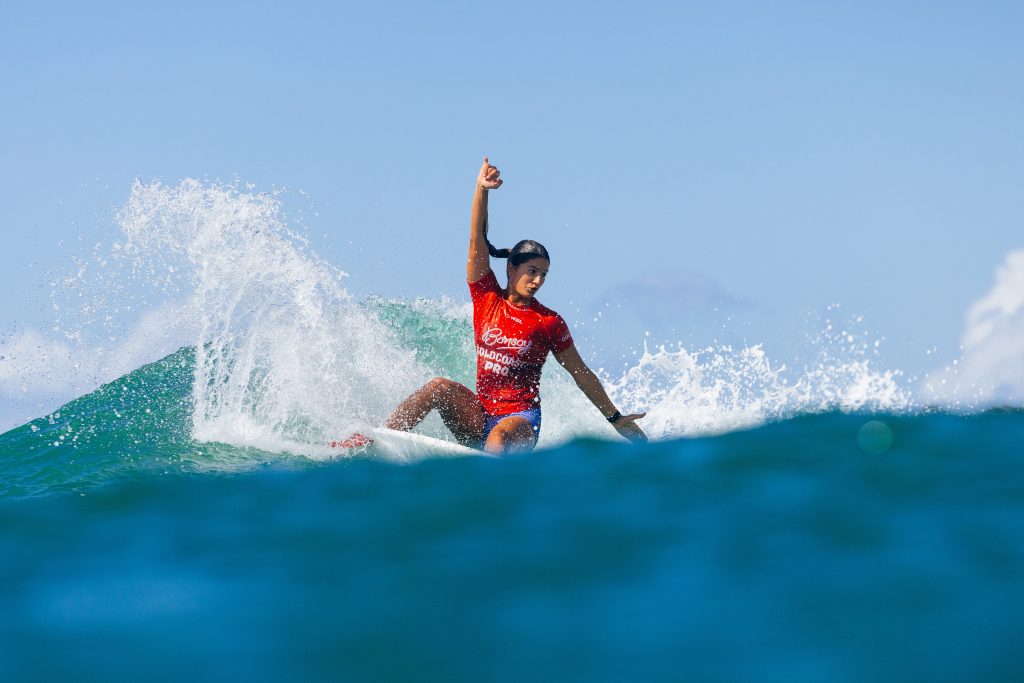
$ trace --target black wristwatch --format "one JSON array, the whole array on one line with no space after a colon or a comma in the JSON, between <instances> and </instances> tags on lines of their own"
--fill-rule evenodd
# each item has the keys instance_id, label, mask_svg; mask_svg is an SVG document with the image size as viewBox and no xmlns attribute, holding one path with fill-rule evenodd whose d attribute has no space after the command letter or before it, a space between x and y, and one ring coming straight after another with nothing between
<instances>
[{"instance_id":1,"label":"black wristwatch","mask_svg":"<svg viewBox=\"0 0 1024 683\"><path fill-rule=\"evenodd\" d=\"M607 417L608 422L614 425L622 416L620 412L617 409L612 415Z\"/></svg>"}]
</instances>

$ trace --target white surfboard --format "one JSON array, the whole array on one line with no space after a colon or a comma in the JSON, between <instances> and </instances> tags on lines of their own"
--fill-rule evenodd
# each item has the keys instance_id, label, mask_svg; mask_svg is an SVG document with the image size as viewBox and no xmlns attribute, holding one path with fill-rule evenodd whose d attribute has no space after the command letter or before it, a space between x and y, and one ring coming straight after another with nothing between
<instances>
[{"instance_id":1,"label":"white surfboard","mask_svg":"<svg viewBox=\"0 0 1024 683\"><path fill-rule=\"evenodd\" d=\"M381 427L372 430L368 435L372 441L367 445L372 452L390 461L397 462L413 462L429 458L474 456L495 457L482 451L466 447L453 442L409 432L393 430Z\"/></svg>"}]
</instances>

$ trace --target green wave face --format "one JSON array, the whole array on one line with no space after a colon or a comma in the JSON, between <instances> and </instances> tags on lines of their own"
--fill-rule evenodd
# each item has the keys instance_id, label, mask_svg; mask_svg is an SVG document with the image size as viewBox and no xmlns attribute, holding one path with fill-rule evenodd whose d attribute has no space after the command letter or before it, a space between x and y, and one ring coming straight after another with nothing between
<instances>
[{"instance_id":1,"label":"green wave face","mask_svg":"<svg viewBox=\"0 0 1024 683\"><path fill-rule=\"evenodd\" d=\"M420 301L413 303L372 298L367 305L385 325L391 329L402 346L415 352L417 361L437 375L447 377L474 388L476 364L472 341L472 324L469 318L455 317L448 314L447 307L434 302Z\"/></svg>"},{"instance_id":2,"label":"green wave face","mask_svg":"<svg viewBox=\"0 0 1024 683\"><path fill-rule=\"evenodd\" d=\"M180 465L184 454L196 448L190 437L191 398L194 364L194 349L184 348L170 356L141 368L65 405L50 415L32 421L0 436L1 467L0 490L4 496L26 496L54 490L74 491L107 479L119 477L130 471Z\"/></svg>"},{"instance_id":3,"label":"green wave face","mask_svg":"<svg viewBox=\"0 0 1024 683\"><path fill-rule=\"evenodd\" d=\"M247 448L238 448L223 444L197 442L191 437L195 349L186 347L156 362L146 365L67 404L50 414L0 435L0 498L17 498L64 492L81 492L108 481L141 476L172 473L233 471L282 456Z\"/></svg>"}]
</instances>

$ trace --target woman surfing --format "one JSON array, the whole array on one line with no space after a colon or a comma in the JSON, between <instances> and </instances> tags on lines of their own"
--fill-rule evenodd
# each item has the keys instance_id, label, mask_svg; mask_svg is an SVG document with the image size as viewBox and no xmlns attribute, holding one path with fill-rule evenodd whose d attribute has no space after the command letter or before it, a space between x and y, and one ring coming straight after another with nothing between
<instances>
[{"instance_id":1,"label":"woman surfing","mask_svg":"<svg viewBox=\"0 0 1024 683\"><path fill-rule=\"evenodd\" d=\"M445 424L460 443L495 454L531 451L536 443L541 425L539 386L542 367L549 352L567 369L579 388L622 436L633 441L646 441L646 435L635 422L646 414L622 415L609 398L596 375L583 363L563 317L539 303L535 298L548 273L550 257L544 246L532 240L521 240L511 249L496 249L488 240L488 194L502 185L499 170L485 158L477 179L472 206L467 278L473 304L473 322L477 361L477 394L458 382L436 377L401 403L383 425L389 429L408 431L423 420L431 410L437 410ZM490 266L490 257L506 259L507 286L501 288Z\"/></svg>"}]
</instances>

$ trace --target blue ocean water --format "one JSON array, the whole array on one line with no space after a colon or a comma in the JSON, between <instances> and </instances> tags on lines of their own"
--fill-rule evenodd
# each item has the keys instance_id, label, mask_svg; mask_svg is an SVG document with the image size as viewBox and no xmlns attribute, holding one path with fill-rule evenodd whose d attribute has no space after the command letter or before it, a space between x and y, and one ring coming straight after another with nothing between
<instances>
[{"instance_id":1,"label":"blue ocean water","mask_svg":"<svg viewBox=\"0 0 1024 683\"><path fill-rule=\"evenodd\" d=\"M389 463L371 451L341 454L323 444L352 428L376 423L409 388L435 373L472 383L467 311L452 302L353 301L334 272L283 228L271 200L193 182L176 188L138 185L120 217L126 238L101 259L100 279L67 284L88 315L71 324L70 367L55 353L26 382L80 366L103 382L52 412L0 436L0 680L112 680L210 678L369 680L1017 681L1023 679L1024 535L1024 411L960 411L917 405L896 374L875 368L868 357L827 349L813 366L794 373L770 361L762 349L648 350L621 375L602 374L618 405L649 409L647 446L620 443L560 370L544 376L545 432L537 453L505 458L435 458L412 464ZM134 363L131 348L104 346L110 293L172 300L138 330L157 329L163 344L184 337L192 341L150 363ZM154 336L135 331L130 344L151 345ZM444 437L440 423L427 420L421 431Z\"/></svg>"},{"instance_id":2,"label":"blue ocean water","mask_svg":"<svg viewBox=\"0 0 1024 683\"><path fill-rule=\"evenodd\" d=\"M1024 628L1024 479L1018 444L1024 439L1024 415L1016 412L972 416L814 415L727 435L635 446L588 439L523 457L442 459L404 466L363 459L298 464L271 453L248 453L257 464L242 472L197 471L196 464L219 456L193 445L71 458L28 445L33 434L3 436L5 499L0 505L0 674L6 680L70 677L103 680L149 677L482 680L562 679L573 680L1019 680L1024 671L1018 648ZM886 424L893 446L882 454L869 454L857 437L869 419Z\"/></svg>"}]
</instances>

